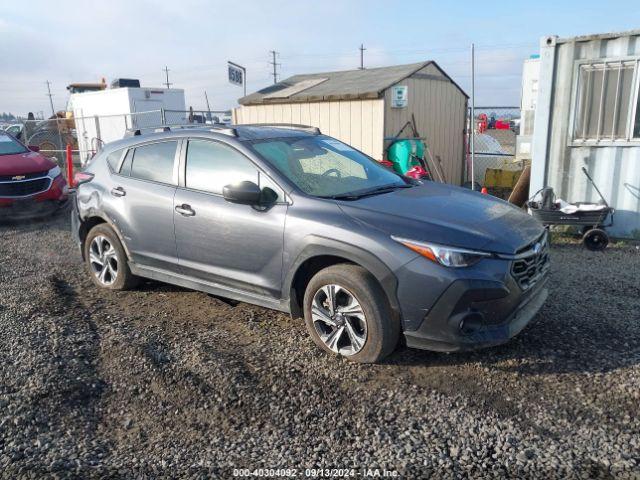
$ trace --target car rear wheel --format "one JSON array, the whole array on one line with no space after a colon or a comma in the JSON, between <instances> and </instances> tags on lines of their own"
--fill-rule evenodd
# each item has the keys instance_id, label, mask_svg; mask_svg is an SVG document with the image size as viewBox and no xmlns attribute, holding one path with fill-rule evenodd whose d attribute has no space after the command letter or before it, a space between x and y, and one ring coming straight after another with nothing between
<instances>
[{"instance_id":1,"label":"car rear wheel","mask_svg":"<svg viewBox=\"0 0 640 480\"><path fill-rule=\"evenodd\" d=\"M100 224L91 229L84 243L84 258L92 280L98 287L114 290L126 290L137 286L139 278L132 274L128 266L126 254L122 245L112 228L105 224Z\"/></svg>"},{"instance_id":2,"label":"car rear wheel","mask_svg":"<svg viewBox=\"0 0 640 480\"><path fill-rule=\"evenodd\" d=\"M393 316L384 292L372 275L360 266L348 264L340 264L323 269L312 278L307 287L304 298L304 312L306 326L315 343L325 351L344 356L350 360L363 363L374 363L389 355L397 345L399 333L399 323Z\"/></svg>"}]
</instances>

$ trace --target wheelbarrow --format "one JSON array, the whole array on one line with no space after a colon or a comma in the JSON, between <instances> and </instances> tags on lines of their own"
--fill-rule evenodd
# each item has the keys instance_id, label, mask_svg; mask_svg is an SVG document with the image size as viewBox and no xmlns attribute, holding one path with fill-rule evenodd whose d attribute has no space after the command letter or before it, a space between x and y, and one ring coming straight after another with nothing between
<instances>
[{"instance_id":1,"label":"wheelbarrow","mask_svg":"<svg viewBox=\"0 0 640 480\"><path fill-rule=\"evenodd\" d=\"M582 243L588 249L594 251L600 251L605 249L609 242L609 237L605 229L613 225L614 209L608 205L602 194L585 168L581 167L583 172L602 200L599 204L580 202L562 205L555 200L555 195L552 188L546 187L538 191L527 203L531 215L547 227L553 225L582 226ZM541 201L535 200L540 193Z\"/></svg>"}]
</instances>

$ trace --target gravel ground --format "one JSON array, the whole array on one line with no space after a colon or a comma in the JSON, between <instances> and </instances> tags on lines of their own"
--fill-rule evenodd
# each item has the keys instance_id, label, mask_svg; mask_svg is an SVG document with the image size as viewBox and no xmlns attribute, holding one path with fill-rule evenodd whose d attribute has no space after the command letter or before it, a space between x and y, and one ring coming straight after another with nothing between
<instances>
[{"instance_id":1,"label":"gravel ground","mask_svg":"<svg viewBox=\"0 0 640 480\"><path fill-rule=\"evenodd\" d=\"M640 252L635 246L618 246L603 253L591 253L572 243L552 247L551 296L535 322L509 344L479 352L447 355L401 348L382 365L356 365L321 353L307 336L303 323L276 312L150 281L135 291L113 293L97 290L88 279L72 242L65 216L45 222L0 226L0 473L3 478L171 477L232 478L234 468L292 468L301 476L307 467L388 469L403 477L640 478Z\"/></svg>"}]
</instances>

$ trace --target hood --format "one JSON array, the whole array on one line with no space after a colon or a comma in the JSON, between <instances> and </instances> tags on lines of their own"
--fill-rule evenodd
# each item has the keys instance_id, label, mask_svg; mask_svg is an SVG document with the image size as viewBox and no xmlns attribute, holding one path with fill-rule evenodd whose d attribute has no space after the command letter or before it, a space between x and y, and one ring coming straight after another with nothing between
<instances>
[{"instance_id":1,"label":"hood","mask_svg":"<svg viewBox=\"0 0 640 480\"><path fill-rule=\"evenodd\" d=\"M543 225L520 209L502 200L463 188L426 181L426 184L406 189L399 189L389 193L366 197L352 201L339 201L340 208L348 215L358 221L383 231L390 235L395 235L409 239L465 248L483 250L497 253L512 254L536 240L543 232Z\"/></svg>"},{"instance_id":2,"label":"hood","mask_svg":"<svg viewBox=\"0 0 640 480\"><path fill-rule=\"evenodd\" d=\"M43 172L47 171L55 167L57 164L50 160L39 153L30 151L25 153L5 155L0 155L0 176L20 175L25 174Z\"/></svg>"}]
</instances>

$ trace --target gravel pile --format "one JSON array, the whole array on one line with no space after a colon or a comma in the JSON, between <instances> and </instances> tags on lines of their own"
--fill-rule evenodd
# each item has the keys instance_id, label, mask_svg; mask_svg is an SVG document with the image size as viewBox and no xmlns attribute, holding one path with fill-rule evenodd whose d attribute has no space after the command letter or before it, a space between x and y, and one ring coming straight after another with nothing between
<instances>
[{"instance_id":1,"label":"gravel pile","mask_svg":"<svg viewBox=\"0 0 640 480\"><path fill-rule=\"evenodd\" d=\"M0 471L3 478L136 477L232 478L233 468L291 468L301 476L307 467L393 470L404 478L446 477L597 478L640 478L640 251L628 244L595 254L573 244L552 247L551 296L535 322L508 345L478 352L446 355L401 348L383 365L355 365L320 352L308 337L302 323L282 314L151 281L132 292L99 292L87 278L71 239L67 220L63 217L46 222L0 226Z\"/></svg>"}]
</instances>

